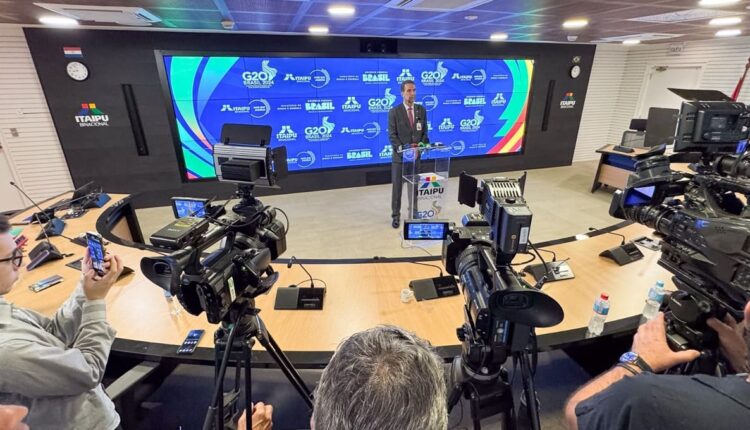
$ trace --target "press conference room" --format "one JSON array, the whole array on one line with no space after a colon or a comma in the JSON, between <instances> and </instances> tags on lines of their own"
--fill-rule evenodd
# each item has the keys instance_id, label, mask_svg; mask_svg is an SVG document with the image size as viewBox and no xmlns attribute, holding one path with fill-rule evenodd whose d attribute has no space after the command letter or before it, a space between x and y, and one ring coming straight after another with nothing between
<instances>
[{"instance_id":1,"label":"press conference room","mask_svg":"<svg viewBox=\"0 0 750 430\"><path fill-rule=\"evenodd\" d=\"M55 0L0 3L0 430L36 429L337 429L740 429L750 420L750 114L750 1L744 0L513 0Z\"/></svg>"}]
</instances>

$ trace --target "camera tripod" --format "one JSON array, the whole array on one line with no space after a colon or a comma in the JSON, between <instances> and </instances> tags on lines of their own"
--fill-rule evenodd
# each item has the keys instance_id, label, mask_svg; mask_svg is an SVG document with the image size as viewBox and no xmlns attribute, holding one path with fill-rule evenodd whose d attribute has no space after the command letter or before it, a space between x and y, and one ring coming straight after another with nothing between
<instances>
[{"instance_id":1,"label":"camera tripod","mask_svg":"<svg viewBox=\"0 0 750 430\"><path fill-rule=\"evenodd\" d=\"M448 412L450 412L460 399L461 395L470 401L471 417L473 424L474 430L481 430L481 419L503 413L502 429L516 429L520 427L519 422L522 414L516 416L514 406L512 387L508 380L507 370L502 366L493 372L478 372L473 368L488 369L479 363L469 363L464 356L456 356L451 366L450 377L452 387L448 397ZM533 430L540 430L539 402L536 394L532 371L531 358L527 350L513 352L513 357L516 368L520 367L523 386L523 398L521 404L526 407L529 428Z\"/></svg>"},{"instance_id":2,"label":"camera tripod","mask_svg":"<svg viewBox=\"0 0 750 430\"><path fill-rule=\"evenodd\" d=\"M233 428L232 424L239 412L237 406L242 388L240 383L241 371L244 364L245 376L244 386L245 398L245 410L249 429L252 421L251 396L251 368L252 348L257 339L270 355L292 385L297 391L311 410L313 406L313 395L297 371L270 334L258 314L260 310L254 307L254 300L246 299L240 306L233 323L224 323L215 333L214 337L216 360L215 385L211 403L204 421L203 430L222 430L228 425ZM234 386L231 392L224 394L224 381L230 358L235 364L236 369Z\"/></svg>"}]
</instances>

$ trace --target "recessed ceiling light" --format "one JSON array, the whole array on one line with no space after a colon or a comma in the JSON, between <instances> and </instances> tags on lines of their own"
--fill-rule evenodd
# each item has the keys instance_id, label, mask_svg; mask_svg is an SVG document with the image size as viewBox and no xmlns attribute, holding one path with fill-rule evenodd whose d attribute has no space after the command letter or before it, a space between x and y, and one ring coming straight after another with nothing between
<instances>
[{"instance_id":1,"label":"recessed ceiling light","mask_svg":"<svg viewBox=\"0 0 750 430\"><path fill-rule=\"evenodd\" d=\"M355 8L350 5L345 5L331 5L328 9L329 14L333 16L340 17L347 17L355 15Z\"/></svg>"},{"instance_id":2,"label":"recessed ceiling light","mask_svg":"<svg viewBox=\"0 0 750 430\"><path fill-rule=\"evenodd\" d=\"M579 29L587 26L589 22L588 21L587 19L572 19L565 21L563 24L563 28L568 29Z\"/></svg>"},{"instance_id":3,"label":"recessed ceiling light","mask_svg":"<svg viewBox=\"0 0 750 430\"><path fill-rule=\"evenodd\" d=\"M464 19L469 21L473 21L479 18L478 17L477 15L466 15L468 16L464 16Z\"/></svg>"},{"instance_id":4,"label":"recessed ceiling light","mask_svg":"<svg viewBox=\"0 0 750 430\"><path fill-rule=\"evenodd\" d=\"M742 33L740 29L725 29L723 30L719 30L716 34L717 37L731 37L740 35Z\"/></svg>"},{"instance_id":5,"label":"recessed ceiling light","mask_svg":"<svg viewBox=\"0 0 750 430\"><path fill-rule=\"evenodd\" d=\"M738 17L725 17L723 18L716 18L709 21L709 25L714 26L721 26L734 25L738 24L742 22L742 18Z\"/></svg>"},{"instance_id":6,"label":"recessed ceiling light","mask_svg":"<svg viewBox=\"0 0 750 430\"><path fill-rule=\"evenodd\" d=\"M495 41L502 41L507 40L509 36L508 35L507 33L494 33L490 35L490 40Z\"/></svg>"},{"instance_id":7,"label":"recessed ceiling light","mask_svg":"<svg viewBox=\"0 0 750 430\"><path fill-rule=\"evenodd\" d=\"M309 32L313 34L328 34L329 30L330 29L326 26L316 25L308 27Z\"/></svg>"},{"instance_id":8,"label":"recessed ceiling light","mask_svg":"<svg viewBox=\"0 0 750 430\"><path fill-rule=\"evenodd\" d=\"M735 4L740 2L742 0L700 0L699 2L699 6L706 7L719 7L731 5Z\"/></svg>"},{"instance_id":9,"label":"recessed ceiling light","mask_svg":"<svg viewBox=\"0 0 750 430\"><path fill-rule=\"evenodd\" d=\"M625 45L635 45L640 43L640 40L638 39L628 39L621 42Z\"/></svg>"},{"instance_id":10,"label":"recessed ceiling light","mask_svg":"<svg viewBox=\"0 0 750 430\"><path fill-rule=\"evenodd\" d=\"M46 25L57 26L73 27L78 26L78 21L74 19L66 17L60 16L44 16L39 18L39 22Z\"/></svg>"},{"instance_id":11,"label":"recessed ceiling light","mask_svg":"<svg viewBox=\"0 0 750 430\"><path fill-rule=\"evenodd\" d=\"M425 36L426 36L430 33L426 32L419 31L416 31L412 32L408 32L404 33L404 36L418 37Z\"/></svg>"}]
</instances>

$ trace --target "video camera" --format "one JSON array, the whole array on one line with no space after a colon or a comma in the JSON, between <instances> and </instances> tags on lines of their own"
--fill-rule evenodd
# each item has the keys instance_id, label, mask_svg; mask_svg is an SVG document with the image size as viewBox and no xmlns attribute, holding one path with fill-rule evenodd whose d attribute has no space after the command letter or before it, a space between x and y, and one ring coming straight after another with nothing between
<instances>
[{"instance_id":1,"label":"video camera","mask_svg":"<svg viewBox=\"0 0 750 430\"><path fill-rule=\"evenodd\" d=\"M222 129L222 144L214 145L214 165L219 181L239 184L237 194L241 201L232 208L233 213L217 218L192 216L179 218L151 236L151 244L174 251L169 255L157 257L144 257L141 261L141 269L148 279L177 297L182 306L191 314L198 315L205 311L210 323L236 323L242 309L247 308L247 301L270 290L279 276L269 264L286 250L286 227L277 217L277 209L264 205L251 194L255 185L270 187L287 174L286 147L269 149L270 127L263 127L227 124ZM202 254L218 243L219 247L205 256Z\"/></svg>"},{"instance_id":2,"label":"video camera","mask_svg":"<svg viewBox=\"0 0 750 430\"><path fill-rule=\"evenodd\" d=\"M698 161L690 165L691 173L672 170L663 145L640 156L624 190L615 194L610 209L611 216L636 222L654 229L663 236L659 264L674 274L672 279L678 289L668 300L666 312L668 341L674 350L691 348L702 350L714 359L718 343L717 334L706 325L706 320L711 317L722 319L726 312L741 320L744 306L750 298L750 208L747 203L750 196L750 165L746 145L750 112L743 103L724 101L683 101L676 133L674 149L676 153L694 152ZM714 364L711 360L698 366L709 371Z\"/></svg>"},{"instance_id":3,"label":"video camera","mask_svg":"<svg viewBox=\"0 0 750 430\"><path fill-rule=\"evenodd\" d=\"M497 178L481 181L462 172L459 181L459 202L473 208L478 203L481 213L464 215L462 227L452 228L443 243L442 259L446 269L450 274L458 276L464 297L464 325L457 330L462 346L462 356L455 359L449 383L454 388L449 399L450 407L456 403L461 392L468 396L474 396L473 390L477 390L480 408L491 409L489 414L503 412L504 391L509 389L502 366L510 355L520 358L528 406L536 403L528 360L528 353L535 353L533 328L548 327L562 322L564 314L561 306L551 297L527 284L510 264L516 254L527 252L532 214L523 197L525 174L521 179ZM477 388L466 389L467 380L478 382ZM538 425L538 415L535 408L529 408L530 414L533 409Z\"/></svg>"}]
</instances>

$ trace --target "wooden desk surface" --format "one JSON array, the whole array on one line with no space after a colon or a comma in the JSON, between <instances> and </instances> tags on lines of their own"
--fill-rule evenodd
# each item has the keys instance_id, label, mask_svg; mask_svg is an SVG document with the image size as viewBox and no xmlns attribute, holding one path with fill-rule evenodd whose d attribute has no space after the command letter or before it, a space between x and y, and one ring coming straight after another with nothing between
<instances>
[{"instance_id":1,"label":"wooden desk surface","mask_svg":"<svg viewBox=\"0 0 750 430\"><path fill-rule=\"evenodd\" d=\"M628 157L632 157L646 153L653 148L637 148L639 147L631 148L635 151L628 153L617 151L613 149L616 145L610 144L602 147L596 150L597 153L622 155Z\"/></svg>"},{"instance_id":2,"label":"wooden desk surface","mask_svg":"<svg viewBox=\"0 0 750 430\"><path fill-rule=\"evenodd\" d=\"M393 324L412 330L436 346L457 345L456 330L463 322L463 296L420 302L400 303L400 291L407 287L410 280L435 276L436 269L404 262L378 262L361 264L307 264L307 269L316 277L324 280L328 287L324 311L277 311L273 309L276 288L298 283L308 277L297 265L289 269L283 264L272 265L280 274L280 280L268 295L257 298L257 306L262 309L261 316L278 343L286 351L332 351L347 335L380 324ZM547 284L543 289L560 302L566 314L562 324L537 331L540 336L587 326L595 298L603 291L610 295L611 307L608 322L640 314L649 288L658 280L663 280L671 287L670 274L656 264L660 253L646 250L644 259L623 267L597 256L599 252L619 244L620 238L606 233L592 238L545 247L558 253L558 259L568 258L577 278ZM205 315L195 316L189 314L176 302L176 307L182 309L178 316L173 315L161 289L146 279L139 269L141 258L154 253L110 243L107 249L121 256L126 265L134 269L135 273L120 280L107 297L108 318L120 339L179 346L189 329L203 328L207 331L199 346L212 348L214 327L206 321ZM52 241L62 252L75 254L62 260L46 264L30 272L23 269L21 279L6 297L12 303L50 315L63 303L74 289L80 273L64 265L83 256L86 249L61 237L53 237ZM93 229L104 208L126 196L112 195L112 200L102 209L91 209L81 218L66 221L65 235L71 236ZM33 293L26 287L34 282L55 274L61 274L66 281L39 293ZM652 233L648 228L636 224L617 230L629 239ZM24 234L31 239L40 232L39 225L24 226ZM14 217L14 221L22 220L32 210ZM26 251L32 249L36 242L30 239ZM517 261L529 258L522 254Z\"/></svg>"}]
</instances>

